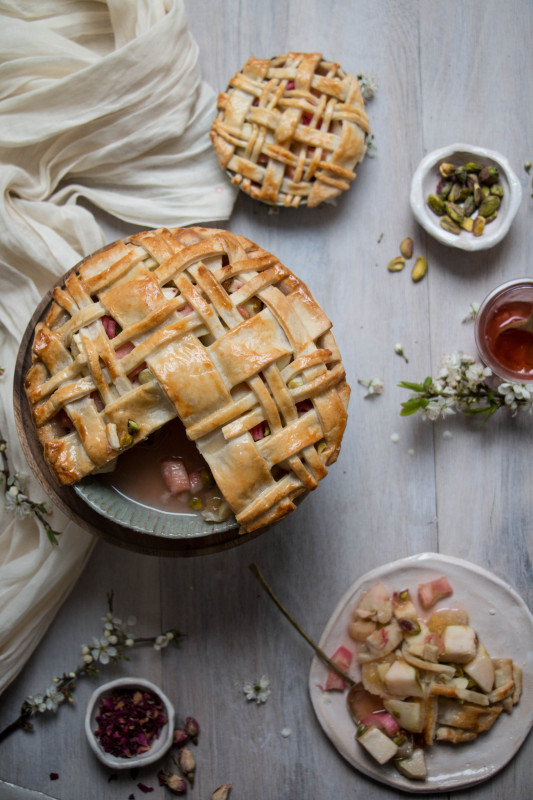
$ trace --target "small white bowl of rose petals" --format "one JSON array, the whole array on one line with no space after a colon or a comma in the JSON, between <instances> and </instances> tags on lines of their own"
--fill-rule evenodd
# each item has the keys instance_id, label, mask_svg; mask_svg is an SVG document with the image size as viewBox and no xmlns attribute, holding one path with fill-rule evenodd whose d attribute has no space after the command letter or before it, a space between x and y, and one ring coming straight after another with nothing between
<instances>
[{"instance_id":1,"label":"small white bowl of rose petals","mask_svg":"<svg viewBox=\"0 0 533 800\"><path fill-rule=\"evenodd\" d=\"M163 757L172 745L174 728L175 712L172 704L166 695L154 684L148 680L137 678L122 678L104 684L94 691L88 703L85 719L85 730L90 747L100 761L106 765L115 769L121 769L145 766L154 762Z\"/></svg>"}]
</instances>

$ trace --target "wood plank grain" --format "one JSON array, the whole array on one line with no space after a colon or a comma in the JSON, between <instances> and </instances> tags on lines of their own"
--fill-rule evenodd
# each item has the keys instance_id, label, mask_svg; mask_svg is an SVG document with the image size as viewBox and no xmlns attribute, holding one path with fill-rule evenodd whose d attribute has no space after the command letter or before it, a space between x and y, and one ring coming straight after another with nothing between
<instances>
[{"instance_id":1,"label":"wood plank grain","mask_svg":"<svg viewBox=\"0 0 533 800\"><path fill-rule=\"evenodd\" d=\"M31 662L2 698L2 717L10 719L24 696L48 686L49 677L76 660L77 647L97 629L106 590L115 587L117 612L136 615L144 631L176 625L188 635L180 650L157 653L147 648L114 669L113 674L144 674L159 680L176 705L179 719L192 712L201 724L196 784L189 796L207 798L219 783L233 783L232 799L390 798L394 791L353 770L330 744L315 719L306 690L312 653L257 585L247 566L256 561L278 595L311 636L318 639L335 604L356 578L377 565L417 552L437 550L472 560L506 579L533 606L532 555L531 416L511 418L501 411L481 430L476 421L456 417L436 424L399 416L400 403L409 395L396 384L434 374L441 356L458 349L473 350L473 326L462 323L471 302L478 301L499 282L519 274L532 274L529 256L532 246L530 183L522 164L533 157L531 41L533 32L533 6L527 0L485 1L332 0L328 3L273 0L187 0L189 27L199 46L203 75L218 92L251 54L266 57L292 50L321 51L349 71L374 73L380 84L368 110L376 145L376 158L363 161L351 190L333 206L274 213L241 194L228 225L276 254L307 283L332 320L352 389L349 421L341 454L327 477L291 517L264 535L237 548L195 559L151 558L99 542L87 569ZM509 236L494 250L472 256L440 246L415 224L408 207L409 182L419 160L433 148L464 139L505 153L523 182L524 198ZM169 796L157 783L156 768L136 777L121 775L114 781L89 755L80 723L90 686L80 686L76 705L41 723L33 736L20 735L2 743L0 777L66 799L140 797L139 779L151 787L154 800ZM488 782L465 790L471 800L529 800L533 743L531 735L508 767ZM429 271L422 283L412 284L409 273L388 274L387 264L406 235L413 236L416 254L428 257ZM246 702L241 686L263 674L270 678L273 692L264 707ZM357 379L383 378L384 394L366 399ZM125 234L123 225L102 216L109 241ZM458 751L459 770L468 761L467 746ZM397 341L403 345L408 363L393 351ZM60 773L60 780L50 784L51 769ZM63 753L56 744L70 742ZM487 736L498 737L497 725Z\"/></svg>"}]
</instances>

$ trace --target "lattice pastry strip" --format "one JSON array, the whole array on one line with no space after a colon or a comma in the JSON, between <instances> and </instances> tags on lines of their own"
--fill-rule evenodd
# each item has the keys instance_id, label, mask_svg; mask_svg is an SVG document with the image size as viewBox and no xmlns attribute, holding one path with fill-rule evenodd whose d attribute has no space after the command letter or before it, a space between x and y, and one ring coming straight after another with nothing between
<instances>
[{"instance_id":1,"label":"lattice pastry strip","mask_svg":"<svg viewBox=\"0 0 533 800\"><path fill-rule=\"evenodd\" d=\"M319 53L291 53L269 60L250 58L239 72L230 80L228 88L218 98L218 115L211 127L211 140L222 168L226 170L234 183L251 196L266 203L289 206L307 205L316 206L348 189L355 176L354 169L365 155L365 140L370 131L359 84L354 76L343 72L337 63L325 61Z\"/></svg>"},{"instance_id":2,"label":"lattice pastry strip","mask_svg":"<svg viewBox=\"0 0 533 800\"><path fill-rule=\"evenodd\" d=\"M178 415L212 470L216 482L233 509L242 530L252 530L277 520L293 509L296 497L316 486L338 454L345 425L349 390L329 320L301 281L275 258L245 238L217 229L191 228L144 232L112 245L82 262L53 293L54 300L44 321L36 326L32 366L26 378L26 389L46 458L61 483L70 484L97 470Z\"/></svg>"}]
</instances>

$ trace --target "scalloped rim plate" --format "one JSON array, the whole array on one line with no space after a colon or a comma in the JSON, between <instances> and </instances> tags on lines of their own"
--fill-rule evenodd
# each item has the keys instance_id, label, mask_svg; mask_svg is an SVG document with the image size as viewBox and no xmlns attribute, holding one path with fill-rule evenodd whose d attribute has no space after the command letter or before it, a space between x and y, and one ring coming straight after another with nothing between
<instances>
[{"instance_id":1,"label":"scalloped rim plate","mask_svg":"<svg viewBox=\"0 0 533 800\"><path fill-rule=\"evenodd\" d=\"M533 651L530 646L533 636L533 617L524 602L511 586L481 567L460 559L433 553L422 553L377 568L359 578L342 597L325 627L319 645L329 655L341 644L355 644L348 638L347 629L356 599L379 579L392 591L407 588L415 590L418 584L445 574L454 589L453 601L465 606L472 623L492 657L510 656L523 667L523 689L520 701L509 715L504 712L490 731L482 734L473 742L457 746L436 744L426 750L428 777L424 782L408 780L391 765L380 766L355 740L355 727L346 707L346 692L323 692L319 687L325 683L328 668L315 656L312 662L309 679L309 692L316 716L325 733L342 756L356 769L383 783L412 793L449 791L481 782L493 776L513 758L527 737L533 723ZM352 672L356 680L360 677L357 666Z\"/></svg>"},{"instance_id":2,"label":"scalloped rim plate","mask_svg":"<svg viewBox=\"0 0 533 800\"><path fill-rule=\"evenodd\" d=\"M73 486L74 491L94 510L125 528L165 538L198 538L213 534L238 528L238 524L233 515L225 522L217 523L206 522L200 515L177 512L165 512L133 501L118 492L111 486L98 479L98 476L89 476Z\"/></svg>"}]
</instances>

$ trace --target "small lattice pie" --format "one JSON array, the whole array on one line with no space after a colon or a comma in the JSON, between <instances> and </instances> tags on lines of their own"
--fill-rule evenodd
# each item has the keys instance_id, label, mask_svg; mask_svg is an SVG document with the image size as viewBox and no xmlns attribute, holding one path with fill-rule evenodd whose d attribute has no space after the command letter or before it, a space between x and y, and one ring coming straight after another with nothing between
<instances>
[{"instance_id":1,"label":"small lattice pie","mask_svg":"<svg viewBox=\"0 0 533 800\"><path fill-rule=\"evenodd\" d=\"M321 54L290 53L268 60L251 58L231 80L228 89L220 94L218 100L219 113L211 127L211 140L221 165L231 176L232 182L254 198L266 203L287 206L316 206L348 189L355 176L354 169L365 155L365 139L370 130L359 83L354 76L343 72L337 63L324 61Z\"/></svg>"},{"instance_id":2,"label":"small lattice pie","mask_svg":"<svg viewBox=\"0 0 533 800\"><path fill-rule=\"evenodd\" d=\"M53 292L53 302L44 321L37 324L33 347L33 364L26 377L26 390L47 461L60 482L69 485L96 471L178 415L209 466L243 531L250 531L276 521L294 508L294 498L315 487L337 456L346 422L349 392L341 359L329 321L304 284L274 256L244 238L222 230L201 228L146 231L113 244L82 261ZM259 425L264 425L262 439L249 433Z\"/></svg>"}]
</instances>

